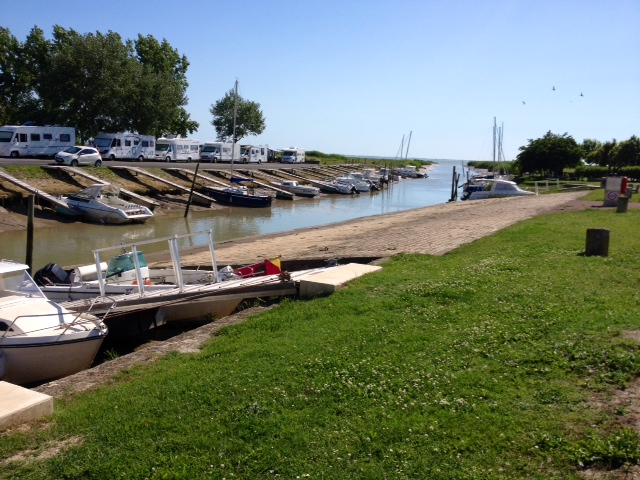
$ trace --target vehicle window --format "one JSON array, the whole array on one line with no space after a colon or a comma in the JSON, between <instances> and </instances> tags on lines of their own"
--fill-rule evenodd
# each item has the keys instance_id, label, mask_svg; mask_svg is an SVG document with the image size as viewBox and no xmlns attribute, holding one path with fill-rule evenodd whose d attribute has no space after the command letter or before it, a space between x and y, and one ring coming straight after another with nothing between
<instances>
[{"instance_id":1,"label":"vehicle window","mask_svg":"<svg viewBox=\"0 0 640 480\"><path fill-rule=\"evenodd\" d=\"M199 151L199 146L197 145L191 145L191 151Z\"/></svg>"},{"instance_id":2,"label":"vehicle window","mask_svg":"<svg viewBox=\"0 0 640 480\"><path fill-rule=\"evenodd\" d=\"M131 140L126 139L125 142L124 141L126 147L130 147L131 145Z\"/></svg>"},{"instance_id":3,"label":"vehicle window","mask_svg":"<svg viewBox=\"0 0 640 480\"><path fill-rule=\"evenodd\" d=\"M31 141L40 141L40 134L36 133L32 133L31 136Z\"/></svg>"},{"instance_id":4,"label":"vehicle window","mask_svg":"<svg viewBox=\"0 0 640 480\"><path fill-rule=\"evenodd\" d=\"M70 134L60 134L60 141L63 142L70 142L71 138Z\"/></svg>"},{"instance_id":5,"label":"vehicle window","mask_svg":"<svg viewBox=\"0 0 640 480\"><path fill-rule=\"evenodd\" d=\"M46 140L52 140L52 134L48 133L44 133L43 135L43 139Z\"/></svg>"},{"instance_id":6,"label":"vehicle window","mask_svg":"<svg viewBox=\"0 0 640 480\"><path fill-rule=\"evenodd\" d=\"M20 133L19 135L18 133L19 138L19 142L27 142L27 134Z\"/></svg>"},{"instance_id":7,"label":"vehicle window","mask_svg":"<svg viewBox=\"0 0 640 480\"><path fill-rule=\"evenodd\" d=\"M144 148L149 147L149 142L145 140L143 140L142 143L142 147Z\"/></svg>"}]
</instances>

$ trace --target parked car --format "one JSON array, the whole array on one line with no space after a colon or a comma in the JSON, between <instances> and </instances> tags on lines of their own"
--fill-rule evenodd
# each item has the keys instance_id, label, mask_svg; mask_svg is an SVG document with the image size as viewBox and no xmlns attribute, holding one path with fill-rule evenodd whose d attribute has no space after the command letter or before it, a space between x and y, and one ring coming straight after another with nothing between
<instances>
[{"instance_id":1,"label":"parked car","mask_svg":"<svg viewBox=\"0 0 640 480\"><path fill-rule=\"evenodd\" d=\"M69 165L73 167L80 165L93 165L99 168L102 164L102 159L100 154L96 148L81 146L73 146L59 152L55 156L55 160L57 164Z\"/></svg>"}]
</instances>

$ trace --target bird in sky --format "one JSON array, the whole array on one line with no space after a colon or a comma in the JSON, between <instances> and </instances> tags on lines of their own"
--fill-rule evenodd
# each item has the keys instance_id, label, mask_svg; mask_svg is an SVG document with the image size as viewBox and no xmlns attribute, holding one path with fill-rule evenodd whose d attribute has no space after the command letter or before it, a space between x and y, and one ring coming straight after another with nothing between
<instances>
[{"instance_id":1,"label":"bird in sky","mask_svg":"<svg viewBox=\"0 0 640 480\"><path fill-rule=\"evenodd\" d=\"M581 93L580 96L583 97L583 93Z\"/></svg>"},{"instance_id":2,"label":"bird in sky","mask_svg":"<svg viewBox=\"0 0 640 480\"><path fill-rule=\"evenodd\" d=\"M523 105L525 105L525 101L522 101Z\"/></svg>"},{"instance_id":3,"label":"bird in sky","mask_svg":"<svg viewBox=\"0 0 640 480\"><path fill-rule=\"evenodd\" d=\"M556 90L554 85L552 88L553 92L554 91Z\"/></svg>"}]
</instances>

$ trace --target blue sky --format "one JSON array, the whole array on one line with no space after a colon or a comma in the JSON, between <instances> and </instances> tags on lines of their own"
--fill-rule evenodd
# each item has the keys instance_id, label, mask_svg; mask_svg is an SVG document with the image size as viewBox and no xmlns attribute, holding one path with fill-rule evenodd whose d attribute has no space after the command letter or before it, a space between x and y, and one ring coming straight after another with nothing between
<instances>
[{"instance_id":1,"label":"blue sky","mask_svg":"<svg viewBox=\"0 0 640 480\"><path fill-rule=\"evenodd\" d=\"M116 31L126 40L148 35L166 40L190 61L187 111L201 126L193 136L202 142L215 140L209 108L239 81L239 94L245 99L260 103L267 125L262 135L243 139L243 143L265 144L278 148L293 146L330 153L397 157L403 139L411 135L409 157L440 159L492 159L492 121L504 126L504 158L514 159L520 147L548 132L570 135L579 142L586 138L625 140L640 133L640 0L473 1L469 0L308 0L129 1L23 0L18 7L14 1L0 0L1 24L22 42L36 25L50 38L55 24L82 33Z\"/></svg>"}]
</instances>

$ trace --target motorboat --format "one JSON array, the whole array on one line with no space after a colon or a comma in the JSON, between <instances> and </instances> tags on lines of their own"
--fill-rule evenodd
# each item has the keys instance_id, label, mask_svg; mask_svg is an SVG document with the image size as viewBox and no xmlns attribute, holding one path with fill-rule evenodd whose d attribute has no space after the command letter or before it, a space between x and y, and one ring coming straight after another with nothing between
<instances>
[{"instance_id":1,"label":"motorboat","mask_svg":"<svg viewBox=\"0 0 640 480\"><path fill-rule=\"evenodd\" d=\"M100 223L116 224L137 223L143 223L154 215L148 207L129 202L120 197L120 186L116 184L94 184L70 196L62 198L70 209L90 221Z\"/></svg>"},{"instance_id":2,"label":"motorboat","mask_svg":"<svg viewBox=\"0 0 640 480\"><path fill-rule=\"evenodd\" d=\"M353 184L349 183L343 183L323 181L317 181L316 183L321 191L325 193L345 194L346 195L357 194L359 193Z\"/></svg>"},{"instance_id":3,"label":"motorboat","mask_svg":"<svg viewBox=\"0 0 640 480\"><path fill-rule=\"evenodd\" d=\"M504 179L485 179L471 180L464 185L462 200L473 200L517 196L526 196L535 195L535 193L521 188L515 182Z\"/></svg>"},{"instance_id":4,"label":"motorboat","mask_svg":"<svg viewBox=\"0 0 640 480\"><path fill-rule=\"evenodd\" d=\"M271 182L271 185L294 194L294 195L303 197L312 198L318 196L320 193L320 188L318 187L300 184L298 181L290 180L284 180L281 182Z\"/></svg>"},{"instance_id":5,"label":"motorboat","mask_svg":"<svg viewBox=\"0 0 640 480\"><path fill-rule=\"evenodd\" d=\"M29 274L27 265L1 259L0 264L0 380L20 385L29 385L53 380L67 376L90 367L108 331L106 325L95 316L86 311L74 313L47 298Z\"/></svg>"},{"instance_id":6,"label":"motorboat","mask_svg":"<svg viewBox=\"0 0 640 480\"><path fill-rule=\"evenodd\" d=\"M215 187L209 186L203 186L203 193L212 198L217 202L227 205L249 207L271 207L273 198L271 196L252 193L246 186Z\"/></svg>"},{"instance_id":7,"label":"motorboat","mask_svg":"<svg viewBox=\"0 0 640 480\"><path fill-rule=\"evenodd\" d=\"M336 183L349 184L353 185L358 192L369 192L373 190L378 190L378 188L372 181L358 178L350 174L335 178Z\"/></svg>"}]
</instances>

